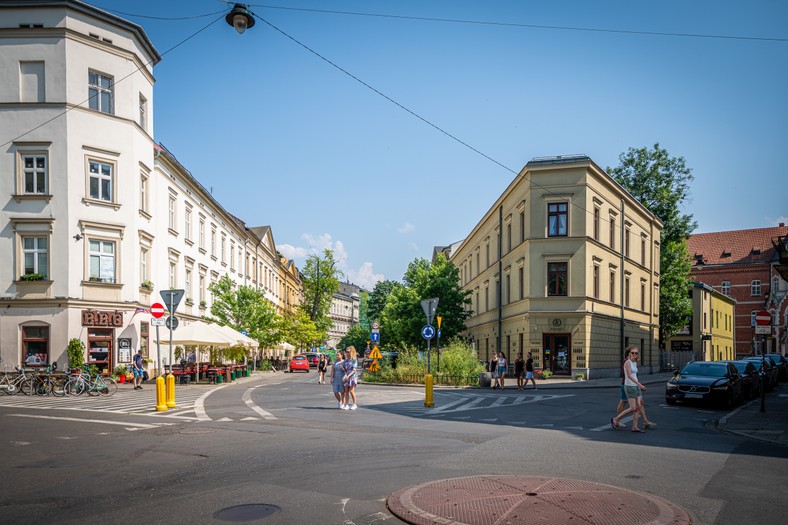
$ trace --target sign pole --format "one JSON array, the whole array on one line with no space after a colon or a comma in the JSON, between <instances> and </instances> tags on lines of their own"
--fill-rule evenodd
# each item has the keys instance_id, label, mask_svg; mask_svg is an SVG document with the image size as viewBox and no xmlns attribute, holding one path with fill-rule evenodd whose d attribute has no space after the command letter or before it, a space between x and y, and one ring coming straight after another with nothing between
<instances>
[{"instance_id":1,"label":"sign pole","mask_svg":"<svg viewBox=\"0 0 788 525\"><path fill-rule=\"evenodd\" d=\"M157 364L158 368L157 373L157 377L162 375L161 374L161 365L160 338L160 326L157 325L156 328L157 350Z\"/></svg>"}]
</instances>

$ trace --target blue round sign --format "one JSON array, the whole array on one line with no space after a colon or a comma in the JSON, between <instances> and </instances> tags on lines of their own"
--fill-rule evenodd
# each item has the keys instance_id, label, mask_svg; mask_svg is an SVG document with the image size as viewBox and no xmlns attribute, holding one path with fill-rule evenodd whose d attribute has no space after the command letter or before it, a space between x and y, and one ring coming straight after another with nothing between
<instances>
[{"instance_id":1,"label":"blue round sign","mask_svg":"<svg viewBox=\"0 0 788 525\"><path fill-rule=\"evenodd\" d=\"M421 330L421 334L424 339L432 339L435 335L435 329L432 325L426 324Z\"/></svg>"}]
</instances>

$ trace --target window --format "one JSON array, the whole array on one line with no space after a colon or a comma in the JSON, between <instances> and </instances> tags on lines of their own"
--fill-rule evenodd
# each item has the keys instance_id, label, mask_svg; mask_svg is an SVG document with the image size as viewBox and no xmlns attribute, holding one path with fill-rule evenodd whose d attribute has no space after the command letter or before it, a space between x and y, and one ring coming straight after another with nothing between
<instances>
[{"instance_id":1,"label":"window","mask_svg":"<svg viewBox=\"0 0 788 525\"><path fill-rule=\"evenodd\" d=\"M610 298L610 303L616 303L616 296L615 292L616 288L616 272L611 269L609 278Z\"/></svg>"},{"instance_id":2,"label":"window","mask_svg":"<svg viewBox=\"0 0 788 525\"><path fill-rule=\"evenodd\" d=\"M525 268L521 267L518 269L519 277L519 298L520 300L524 299L524 269Z\"/></svg>"},{"instance_id":3,"label":"window","mask_svg":"<svg viewBox=\"0 0 788 525\"><path fill-rule=\"evenodd\" d=\"M775 276L772 277L771 282L771 288L770 292L773 294L779 290L779 277L775 275Z\"/></svg>"},{"instance_id":4,"label":"window","mask_svg":"<svg viewBox=\"0 0 788 525\"><path fill-rule=\"evenodd\" d=\"M616 234L616 219L613 215L610 218L610 248L613 250L617 249L616 248L615 238Z\"/></svg>"},{"instance_id":5,"label":"window","mask_svg":"<svg viewBox=\"0 0 788 525\"><path fill-rule=\"evenodd\" d=\"M211 240L211 246L210 250L212 258L216 258L216 230L214 226L213 228L212 226L210 242Z\"/></svg>"},{"instance_id":6,"label":"window","mask_svg":"<svg viewBox=\"0 0 788 525\"><path fill-rule=\"evenodd\" d=\"M629 307L630 303L630 278L627 276L625 276L624 287L624 306Z\"/></svg>"},{"instance_id":7,"label":"window","mask_svg":"<svg viewBox=\"0 0 788 525\"><path fill-rule=\"evenodd\" d=\"M33 194L42 195L47 194L47 156L42 154L40 155L24 154L21 156L23 176L23 194Z\"/></svg>"},{"instance_id":8,"label":"window","mask_svg":"<svg viewBox=\"0 0 788 525\"><path fill-rule=\"evenodd\" d=\"M142 129L147 131L147 99L141 94L139 94L139 124Z\"/></svg>"},{"instance_id":9,"label":"window","mask_svg":"<svg viewBox=\"0 0 788 525\"><path fill-rule=\"evenodd\" d=\"M624 246L624 256L628 258L629 258L630 254L630 229L626 227L625 231Z\"/></svg>"},{"instance_id":10,"label":"window","mask_svg":"<svg viewBox=\"0 0 788 525\"><path fill-rule=\"evenodd\" d=\"M477 275L481 272L480 259L480 255L478 251L477 251L476 255L476 259Z\"/></svg>"},{"instance_id":11,"label":"window","mask_svg":"<svg viewBox=\"0 0 788 525\"><path fill-rule=\"evenodd\" d=\"M192 301L192 270L186 267L185 274L184 291L185 300L189 302Z\"/></svg>"},{"instance_id":12,"label":"window","mask_svg":"<svg viewBox=\"0 0 788 525\"><path fill-rule=\"evenodd\" d=\"M505 304L507 304L512 301L511 300L511 287L510 276L508 273L505 277L505 293L504 298Z\"/></svg>"},{"instance_id":13,"label":"window","mask_svg":"<svg viewBox=\"0 0 788 525\"><path fill-rule=\"evenodd\" d=\"M599 240L600 226L600 208L595 206L593 214L593 238L598 241Z\"/></svg>"},{"instance_id":14,"label":"window","mask_svg":"<svg viewBox=\"0 0 788 525\"><path fill-rule=\"evenodd\" d=\"M89 160L89 197L93 199L112 202L113 198L112 190L113 172L113 165L111 164L94 160Z\"/></svg>"},{"instance_id":15,"label":"window","mask_svg":"<svg viewBox=\"0 0 788 525\"><path fill-rule=\"evenodd\" d=\"M230 252L230 269L233 270L235 269L235 244L231 240L229 254Z\"/></svg>"},{"instance_id":16,"label":"window","mask_svg":"<svg viewBox=\"0 0 788 525\"><path fill-rule=\"evenodd\" d=\"M599 283L600 273L599 275L600 269L599 265L593 265L593 297L599 300L600 281Z\"/></svg>"},{"instance_id":17,"label":"window","mask_svg":"<svg viewBox=\"0 0 788 525\"><path fill-rule=\"evenodd\" d=\"M22 238L24 266L24 275L37 274L41 275L44 279L48 279L48 238L45 236L27 236Z\"/></svg>"},{"instance_id":18,"label":"window","mask_svg":"<svg viewBox=\"0 0 788 525\"><path fill-rule=\"evenodd\" d=\"M641 264L646 267L646 240L645 238L641 238Z\"/></svg>"},{"instance_id":19,"label":"window","mask_svg":"<svg viewBox=\"0 0 788 525\"><path fill-rule=\"evenodd\" d=\"M751 295L754 296L760 296L761 294L761 281L759 280L753 280L751 284Z\"/></svg>"},{"instance_id":20,"label":"window","mask_svg":"<svg viewBox=\"0 0 788 525\"><path fill-rule=\"evenodd\" d=\"M170 195L168 203L168 226L170 230L176 230L176 198Z\"/></svg>"},{"instance_id":21,"label":"window","mask_svg":"<svg viewBox=\"0 0 788 525\"><path fill-rule=\"evenodd\" d=\"M204 219L201 218L199 224L199 230L198 234L199 238L198 240L199 242L199 248L204 251L205 249L205 223Z\"/></svg>"},{"instance_id":22,"label":"window","mask_svg":"<svg viewBox=\"0 0 788 525\"><path fill-rule=\"evenodd\" d=\"M42 103L46 101L45 96L45 63L42 61L24 61L20 63L20 102L25 103Z\"/></svg>"},{"instance_id":23,"label":"window","mask_svg":"<svg viewBox=\"0 0 788 525\"><path fill-rule=\"evenodd\" d=\"M89 108L109 114L114 114L114 110L113 91L114 87L113 78L99 73L90 71L89 74Z\"/></svg>"},{"instance_id":24,"label":"window","mask_svg":"<svg viewBox=\"0 0 788 525\"><path fill-rule=\"evenodd\" d=\"M170 261L169 265L169 269L168 280L170 289L176 289L176 279L177 275L176 268L176 262Z\"/></svg>"},{"instance_id":25,"label":"window","mask_svg":"<svg viewBox=\"0 0 788 525\"><path fill-rule=\"evenodd\" d=\"M723 281L721 284L721 293L725 295L730 296L730 282L728 281Z\"/></svg>"},{"instance_id":26,"label":"window","mask_svg":"<svg viewBox=\"0 0 788 525\"><path fill-rule=\"evenodd\" d=\"M641 311L645 311L646 288L646 283L645 281L641 281L640 294L641 294L640 307Z\"/></svg>"},{"instance_id":27,"label":"window","mask_svg":"<svg viewBox=\"0 0 788 525\"><path fill-rule=\"evenodd\" d=\"M512 243L511 228L511 224L507 224L506 228L507 242L507 252L511 251L512 249Z\"/></svg>"},{"instance_id":28,"label":"window","mask_svg":"<svg viewBox=\"0 0 788 525\"><path fill-rule=\"evenodd\" d=\"M221 239L221 244L220 248L221 252L221 262L226 265L226 237L223 233Z\"/></svg>"},{"instance_id":29,"label":"window","mask_svg":"<svg viewBox=\"0 0 788 525\"><path fill-rule=\"evenodd\" d=\"M191 242L191 227L192 211L190 207L186 205L185 209L184 224L184 239Z\"/></svg>"},{"instance_id":30,"label":"window","mask_svg":"<svg viewBox=\"0 0 788 525\"><path fill-rule=\"evenodd\" d=\"M526 233L525 232L525 212L521 211L519 216L520 236L520 243L525 242Z\"/></svg>"},{"instance_id":31,"label":"window","mask_svg":"<svg viewBox=\"0 0 788 525\"><path fill-rule=\"evenodd\" d=\"M488 242L485 246L486 256L486 267L489 268L490 264L490 257L489 248L489 244Z\"/></svg>"},{"instance_id":32,"label":"window","mask_svg":"<svg viewBox=\"0 0 788 525\"><path fill-rule=\"evenodd\" d=\"M548 296L567 296L567 270L568 266L566 262L548 262Z\"/></svg>"},{"instance_id":33,"label":"window","mask_svg":"<svg viewBox=\"0 0 788 525\"><path fill-rule=\"evenodd\" d=\"M485 311L489 311L489 287L487 286L485 286Z\"/></svg>"},{"instance_id":34,"label":"window","mask_svg":"<svg viewBox=\"0 0 788 525\"><path fill-rule=\"evenodd\" d=\"M548 236L552 237L557 236L567 236L568 203L548 203Z\"/></svg>"},{"instance_id":35,"label":"window","mask_svg":"<svg viewBox=\"0 0 788 525\"><path fill-rule=\"evenodd\" d=\"M204 302L206 297L205 290L206 290L205 283L206 279L204 274L200 274L199 279L199 300L202 304Z\"/></svg>"},{"instance_id":36,"label":"window","mask_svg":"<svg viewBox=\"0 0 788 525\"><path fill-rule=\"evenodd\" d=\"M149 274L148 270L149 258L149 250L145 247L140 247L140 283L144 283L149 281Z\"/></svg>"},{"instance_id":37,"label":"window","mask_svg":"<svg viewBox=\"0 0 788 525\"><path fill-rule=\"evenodd\" d=\"M108 283L115 283L115 269L116 265L115 254L115 242L111 241L95 240L89 240L89 280L94 281Z\"/></svg>"},{"instance_id":38,"label":"window","mask_svg":"<svg viewBox=\"0 0 788 525\"><path fill-rule=\"evenodd\" d=\"M147 213L149 208L148 199L148 184L149 186L148 178L145 174L141 174L140 181L140 200L139 209Z\"/></svg>"},{"instance_id":39,"label":"window","mask_svg":"<svg viewBox=\"0 0 788 525\"><path fill-rule=\"evenodd\" d=\"M49 336L49 326L24 326L22 329L22 335L23 355L21 361L23 362L30 356L37 358L37 362L44 364L49 364L48 350Z\"/></svg>"},{"instance_id":40,"label":"window","mask_svg":"<svg viewBox=\"0 0 788 525\"><path fill-rule=\"evenodd\" d=\"M751 326L755 326L757 325L756 318L758 312L759 311L755 310L751 312Z\"/></svg>"}]
</instances>

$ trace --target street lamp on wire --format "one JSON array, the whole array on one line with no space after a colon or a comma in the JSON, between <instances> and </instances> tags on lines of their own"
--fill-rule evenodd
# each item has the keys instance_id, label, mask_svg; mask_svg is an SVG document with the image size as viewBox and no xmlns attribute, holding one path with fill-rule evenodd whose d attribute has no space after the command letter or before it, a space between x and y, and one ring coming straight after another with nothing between
<instances>
[{"instance_id":1,"label":"street lamp on wire","mask_svg":"<svg viewBox=\"0 0 788 525\"><path fill-rule=\"evenodd\" d=\"M255 23L254 17L252 15L245 4L236 3L231 11L225 17L226 22L236 30L239 34L243 34L247 29L253 27Z\"/></svg>"}]
</instances>

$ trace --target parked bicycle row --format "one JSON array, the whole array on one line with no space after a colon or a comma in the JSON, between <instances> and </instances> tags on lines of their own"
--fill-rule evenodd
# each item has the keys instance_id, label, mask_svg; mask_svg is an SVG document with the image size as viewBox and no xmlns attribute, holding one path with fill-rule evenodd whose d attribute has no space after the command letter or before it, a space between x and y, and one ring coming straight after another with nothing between
<instances>
[{"instance_id":1,"label":"parked bicycle row","mask_svg":"<svg viewBox=\"0 0 788 525\"><path fill-rule=\"evenodd\" d=\"M108 396L114 395L118 388L117 382L112 378L104 377L99 374L91 376L89 372L80 370L70 373L49 371L42 369L18 369L12 372L3 372L0 376L0 393L8 395L14 395L20 392L25 395L53 396L57 397L86 395L91 396L103 395Z\"/></svg>"}]
</instances>

